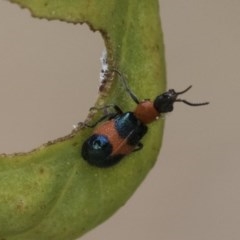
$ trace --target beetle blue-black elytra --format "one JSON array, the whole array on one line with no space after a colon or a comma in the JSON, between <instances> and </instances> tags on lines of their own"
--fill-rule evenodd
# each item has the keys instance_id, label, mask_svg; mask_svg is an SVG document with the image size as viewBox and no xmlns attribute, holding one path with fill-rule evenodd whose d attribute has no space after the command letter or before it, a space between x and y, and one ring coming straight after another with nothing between
<instances>
[{"instance_id":1,"label":"beetle blue-black elytra","mask_svg":"<svg viewBox=\"0 0 240 240\"><path fill-rule=\"evenodd\" d=\"M112 70L118 74L125 87L126 91L137 105L133 112L123 112L119 106L115 105L110 105L100 108L92 108L98 110L104 109L106 113L96 122L94 124L90 125L85 124L85 126L93 128L96 127L92 135L83 144L81 152L83 158L90 164L99 167L109 167L116 164L125 156L134 151L140 150L143 146L141 140L147 132L147 127L146 125L158 119L162 114L173 111L173 104L176 102L182 102L191 106L200 106L209 104L208 102L198 103L191 103L186 100L178 98L178 96L188 91L192 87L190 86L182 92L176 92L172 89L157 96L154 101L148 100L150 99L139 101L135 94L130 90L124 77L118 70ZM113 111L107 111L111 108Z\"/></svg>"}]
</instances>

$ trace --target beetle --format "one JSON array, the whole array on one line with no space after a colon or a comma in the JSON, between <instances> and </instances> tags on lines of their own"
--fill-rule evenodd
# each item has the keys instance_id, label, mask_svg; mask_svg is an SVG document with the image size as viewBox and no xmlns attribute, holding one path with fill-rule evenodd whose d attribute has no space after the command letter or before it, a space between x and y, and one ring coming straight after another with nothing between
<instances>
[{"instance_id":1,"label":"beetle","mask_svg":"<svg viewBox=\"0 0 240 240\"><path fill-rule=\"evenodd\" d=\"M140 150L143 146L141 140L146 133L148 129L146 125L158 119L163 114L173 111L173 104L176 102L182 102L190 106L200 106L209 104L209 102L197 103L192 103L186 100L177 97L188 91L193 86L190 86L183 91L177 92L173 89L171 89L157 96L153 102L149 99L139 100L129 87L125 78L119 71L114 69L112 70L118 74L127 92L131 98L137 105L133 111L123 112L118 105L112 104L99 108L93 107L94 110L104 110L105 114L92 125L85 124L86 127L95 128L92 135L83 143L81 151L82 157L90 164L95 166L104 168L112 166L116 164L125 156L135 151ZM109 111L111 109L114 111Z\"/></svg>"}]
</instances>

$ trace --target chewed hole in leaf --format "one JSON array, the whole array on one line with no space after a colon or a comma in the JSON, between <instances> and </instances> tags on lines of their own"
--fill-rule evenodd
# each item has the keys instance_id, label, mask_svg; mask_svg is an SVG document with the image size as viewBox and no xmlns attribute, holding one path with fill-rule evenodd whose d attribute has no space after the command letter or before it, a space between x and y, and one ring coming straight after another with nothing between
<instances>
[{"instance_id":1,"label":"chewed hole in leaf","mask_svg":"<svg viewBox=\"0 0 240 240\"><path fill-rule=\"evenodd\" d=\"M56 21L39 20L31 17L28 10L19 11L19 6L2 1L0 4L0 20L1 38L0 51L1 55L0 62L1 69L0 74L1 83L0 94L1 121L0 128L1 141L0 148L0 153L8 153L28 151L46 142L68 134L72 131L73 125L85 119L89 108L94 105L97 96L99 84L99 75L101 67L100 59L104 45L102 38L99 32L92 32L87 25L77 25Z\"/></svg>"}]
</instances>

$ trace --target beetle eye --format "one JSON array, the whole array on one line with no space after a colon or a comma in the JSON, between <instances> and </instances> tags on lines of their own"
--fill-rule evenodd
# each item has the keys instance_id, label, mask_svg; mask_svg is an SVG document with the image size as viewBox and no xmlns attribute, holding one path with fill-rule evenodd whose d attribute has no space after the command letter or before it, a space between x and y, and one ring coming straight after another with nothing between
<instances>
[{"instance_id":1,"label":"beetle eye","mask_svg":"<svg viewBox=\"0 0 240 240\"><path fill-rule=\"evenodd\" d=\"M173 111L173 104L175 100L174 94L173 96L170 92L165 92L167 93L164 93L158 96L157 97L154 101L154 106L156 110L160 113L165 113Z\"/></svg>"}]
</instances>

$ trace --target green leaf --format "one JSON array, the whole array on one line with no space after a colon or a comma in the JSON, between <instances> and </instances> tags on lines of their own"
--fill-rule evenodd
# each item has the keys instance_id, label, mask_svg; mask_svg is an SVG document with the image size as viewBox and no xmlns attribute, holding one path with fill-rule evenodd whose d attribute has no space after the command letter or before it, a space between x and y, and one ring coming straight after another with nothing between
<instances>
[{"instance_id":1,"label":"green leaf","mask_svg":"<svg viewBox=\"0 0 240 240\"><path fill-rule=\"evenodd\" d=\"M125 203L143 180L156 161L162 139L163 119L150 125L149 131L143 141L144 147L141 151L135 152L125 157L119 164L106 169L102 169L91 166L81 158L80 152L83 141L91 135L92 129L78 129L69 135L40 147L28 153L21 154L5 155L0 155L0 239L15 240L65 240L75 239L104 221ZM158 14L158 0L100 0L11 0L32 11L33 16L50 20L57 19L71 23L86 23L95 31L100 31L105 41L108 54L107 60L110 66L118 69L127 77L128 83L139 98L153 98L165 89L165 72L163 44L160 22ZM112 75L102 91L96 104L104 105L110 103L116 103L127 111L132 110L135 104L127 95L121 83ZM100 114L96 114L92 119L96 119Z\"/></svg>"}]
</instances>

